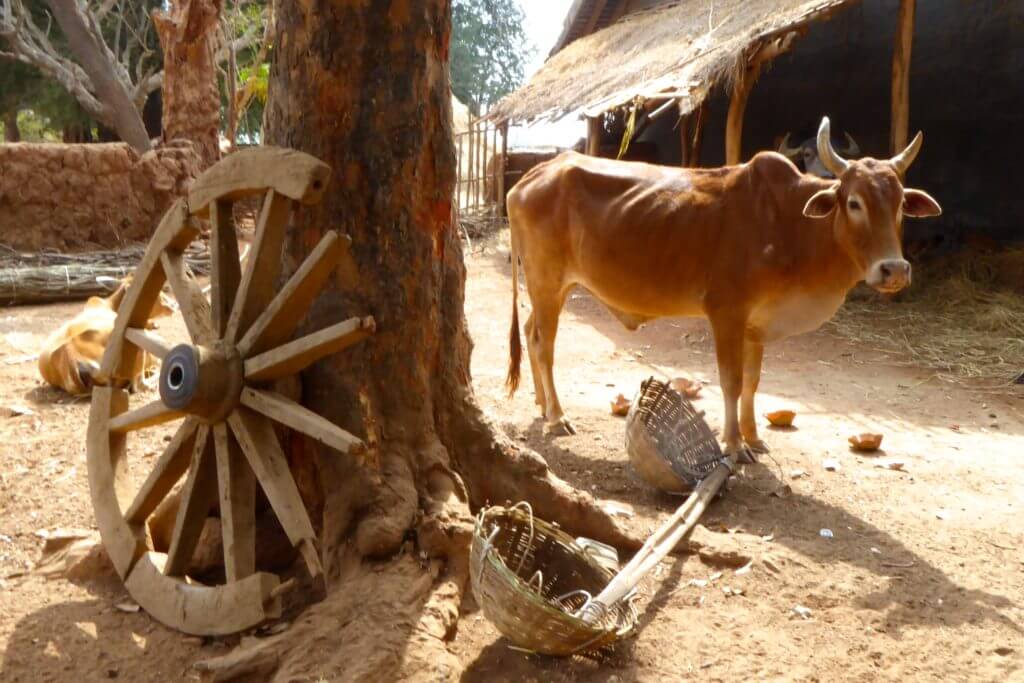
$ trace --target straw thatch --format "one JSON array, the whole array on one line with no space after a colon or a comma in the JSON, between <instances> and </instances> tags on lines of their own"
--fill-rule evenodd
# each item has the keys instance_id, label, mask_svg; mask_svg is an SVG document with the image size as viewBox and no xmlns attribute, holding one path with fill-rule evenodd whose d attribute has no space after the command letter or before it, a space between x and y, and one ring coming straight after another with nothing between
<instances>
[{"instance_id":1,"label":"straw thatch","mask_svg":"<svg viewBox=\"0 0 1024 683\"><path fill-rule=\"evenodd\" d=\"M502 99L490 112L490 118L518 123L558 119L573 113L592 116L640 99L678 99L681 115L698 107L716 81L730 78L762 44L795 30L812 21L823 19L854 0L682 0L624 16L616 23L574 41L552 56L524 87Z\"/></svg>"}]
</instances>

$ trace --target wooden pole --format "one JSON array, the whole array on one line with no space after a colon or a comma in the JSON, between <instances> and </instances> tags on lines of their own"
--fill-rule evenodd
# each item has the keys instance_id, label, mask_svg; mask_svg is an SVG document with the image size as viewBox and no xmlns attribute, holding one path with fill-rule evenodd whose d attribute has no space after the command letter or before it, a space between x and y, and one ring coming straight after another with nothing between
<instances>
[{"instance_id":1,"label":"wooden pole","mask_svg":"<svg viewBox=\"0 0 1024 683\"><path fill-rule=\"evenodd\" d=\"M684 116L680 117L678 122L681 157L680 167L687 167L690 154L689 145L690 141L689 138L690 122L693 116L693 112Z\"/></svg>"},{"instance_id":2,"label":"wooden pole","mask_svg":"<svg viewBox=\"0 0 1024 683\"><path fill-rule=\"evenodd\" d=\"M466 188L466 204L468 209L472 205L473 191L474 162L475 158L474 139L473 130L474 132L474 124L472 115L469 116L467 130L468 136L467 140L468 150L468 159L467 178L468 184Z\"/></svg>"},{"instance_id":3,"label":"wooden pole","mask_svg":"<svg viewBox=\"0 0 1024 683\"><path fill-rule=\"evenodd\" d=\"M743 70L742 76L738 78L734 85L727 117L726 130L726 144L725 159L726 165L736 165L742 163L742 135L744 112L751 90L760 70L757 65Z\"/></svg>"},{"instance_id":4,"label":"wooden pole","mask_svg":"<svg viewBox=\"0 0 1024 683\"><path fill-rule=\"evenodd\" d=\"M501 151L498 175L499 207L499 216L506 216L506 207L505 178L507 165L508 133L508 122L506 121L500 125L501 139Z\"/></svg>"},{"instance_id":5,"label":"wooden pole","mask_svg":"<svg viewBox=\"0 0 1024 683\"><path fill-rule=\"evenodd\" d=\"M706 102L701 104L691 116L695 117L694 119L692 136L690 140L690 149L688 157L688 167L698 167L700 164L700 159L702 143L702 138L705 122L707 118L707 112L708 106Z\"/></svg>"},{"instance_id":6,"label":"wooden pole","mask_svg":"<svg viewBox=\"0 0 1024 683\"><path fill-rule=\"evenodd\" d=\"M906 147L909 141L909 74L916 4L916 0L901 0L898 18L898 25L894 49L892 65L891 123L890 154L895 155Z\"/></svg>"},{"instance_id":7,"label":"wooden pole","mask_svg":"<svg viewBox=\"0 0 1024 683\"><path fill-rule=\"evenodd\" d=\"M586 154L593 156L599 156L600 146L603 129L603 116L599 115L595 117L589 117L587 120L588 125L587 130L587 139Z\"/></svg>"}]
</instances>

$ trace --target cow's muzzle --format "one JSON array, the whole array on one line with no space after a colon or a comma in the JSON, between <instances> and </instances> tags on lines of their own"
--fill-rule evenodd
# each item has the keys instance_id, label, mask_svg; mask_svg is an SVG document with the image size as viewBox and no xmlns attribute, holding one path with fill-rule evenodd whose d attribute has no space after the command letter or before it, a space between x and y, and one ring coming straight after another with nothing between
<instances>
[{"instance_id":1,"label":"cow's muzzle","mask_svg":"<svg viewBox=\"0 0 1024 683\"><path fill-rule=\"evenodd\" d=\"M866 283L884 293L892 293L900 291L911 284L911 264L903 258L879 261L873 266Z\"/></svg>"}]
</instances>

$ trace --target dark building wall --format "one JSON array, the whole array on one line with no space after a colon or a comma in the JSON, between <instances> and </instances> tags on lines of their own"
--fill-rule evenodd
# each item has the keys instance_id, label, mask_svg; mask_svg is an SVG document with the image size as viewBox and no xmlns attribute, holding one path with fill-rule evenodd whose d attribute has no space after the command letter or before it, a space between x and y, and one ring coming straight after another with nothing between
<instances>
[{"instance_id":1,"label":"dark building wall","mask_svg":"<svg viewBox=\"0 0 1024 683\"><path fill-rule=\"evenodd\" d=\"M943 204L945 214L939 219L907 222L908 233L943 231L951 237L970 229L998 239L1024 239L1024 196L1016 167L1024 147L1024 0L928 0L917 3L911 74L910 131L924 130L925 144L909 175L908 184L930 191ZM896 0L866 0L835 15L830 21L813 24L791 53L776 60L755 85L746 111L742 149L745 160L760 150L774 148L777 138L792 130L794 143L813 135L823 115L830 116L836 136L846 129L855 137L865 155L881 157L889 154L891 63L898 8ZM704 166L721 165L724 159L724 130L729 98L718 91L711 97L700 162ZM659 142L675 151L670 156L678 162L678 131L658 128Z\"/></svg>"}]
</instances>

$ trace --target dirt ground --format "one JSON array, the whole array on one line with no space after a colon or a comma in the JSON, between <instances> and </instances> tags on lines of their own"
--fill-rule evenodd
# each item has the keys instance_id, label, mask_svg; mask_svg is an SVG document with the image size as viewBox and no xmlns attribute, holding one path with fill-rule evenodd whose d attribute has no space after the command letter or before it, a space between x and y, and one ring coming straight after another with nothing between
<instances>
[{"instance_id":1,"label":"dirt ground","mask_svg":"<svg viewBox=\"0 0 1024 683\"><path fill-rule=\"evenodd\" d=\"M747 567L693 555L669 558L644 582L640 632L604 663L533 656L509 647L469 598L451 649L466 668L465 681L855 680L1024 681L1024 394L996 396L936 380L930 372L895 366L892 358L819 332L768 347L758 412L788 407L798 412L795 429L764 431L773 453L735 478L702 519L708 534L752 561ZM84 457L88 406L41 385L31 353L46 334L80 307L74 304L12 309L0 313L0 535L0 681L197 680L192 662L226 652L238 639L194 639L168 630L141 612L123 611L128 595L116 579L78 583L32 574L47 529L93 527ZM533 400L527 362L522 390L510 401L504 393L511 283L503 235L475 246L469 258L466 313L475 343L472 372L479 400L507 433L540 452L560 477L634 513L623 522L639 534L650 534L681 500L655 492L632 476L623 446L623 420L609 415L609 402L620 392L631 398L644 378L684 375L709 381L698 404L718 426L722 412L711 338L701 321L663 320L630 334L582 290L572 296L563 315L556 352L556 379L562 402L579 433L571 437L546 437ZM883 451L868 456L850 452L845 439L864 430L884 433Z\"/></svg>"}]
</instances>

